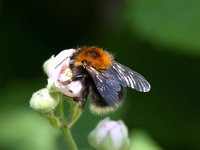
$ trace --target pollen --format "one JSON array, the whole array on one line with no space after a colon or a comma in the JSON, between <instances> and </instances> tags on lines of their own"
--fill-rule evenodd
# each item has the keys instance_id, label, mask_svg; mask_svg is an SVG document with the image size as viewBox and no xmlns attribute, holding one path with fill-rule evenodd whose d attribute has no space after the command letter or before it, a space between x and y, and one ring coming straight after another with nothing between
<instances>
[{"instance_id":1,"label":"pollen","mask_svg":"<svg viewBox=\"0 0 200 150\"><path fill-rule=\"evenodd\" d=\"M106 70L112 65L112 61L113 59L112 55L100 48L93 46L91 47L84 47L79 50L76 57L75 66L78 66L84 61L89 65L95 68L95 69Z\"/></svg>"},{"instance_id":2,"label":"pollen","mask_svg":"<svg viewBox=\"0 0 200 150\"><path fill-rule=\"evenodd\" d=\"M64 82L70 80L72 78L73 74L71 69L63 67L63 69L61 71L59 79L60 82Z\"/></svg>"}]
</instances>

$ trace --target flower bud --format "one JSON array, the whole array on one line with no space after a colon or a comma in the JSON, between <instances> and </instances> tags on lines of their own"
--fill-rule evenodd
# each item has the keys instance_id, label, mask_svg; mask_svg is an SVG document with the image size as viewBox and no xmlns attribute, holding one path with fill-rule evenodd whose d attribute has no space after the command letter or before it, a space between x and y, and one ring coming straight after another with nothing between
<instances>
[{"instance_id":1,"label":"flower bud","mask_svg":"<svg viewBox=\"0 0 200 150\"><path fill-rule=\"evenodd\" d=\"M54 110L54 109L57 105L59 103L59 99L60 97L59 93L55 92L48 92L50 91L46 88L44 88L34 93L33 94L30 101L30 107L37 111L42 113L46 113L51 111Z\"/></svg>"},{"instance_id":2,"label":"flower bud","mask_svg":"<svg viewBox=\"0 0 200 150\"><path fill-rule=\"evenodd\" d=\"M93 131L89 134L89 139L88 137L89 142L95 149L100 150L127 150L129 146L128 132L127 128L124 123L120 120L121 121L112 121L108 118L102 120Z\"/></svg>"}]
</instances>

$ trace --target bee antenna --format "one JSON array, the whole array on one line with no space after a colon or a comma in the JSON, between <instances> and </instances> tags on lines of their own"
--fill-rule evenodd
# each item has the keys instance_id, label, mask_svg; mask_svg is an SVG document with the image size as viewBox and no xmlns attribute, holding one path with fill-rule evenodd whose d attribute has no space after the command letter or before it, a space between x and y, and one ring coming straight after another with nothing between
<instances>
[{"instance_id":1,"label":"bee antenna","mask_svg":"<svg viewBox=\"0 0 200 150\"><path fill-rule=\"evenodd\" d=\"M55 69L67 59L71 57L67 57L61 61L58 65L56 65Z\"/></svg>"}]
</instances>

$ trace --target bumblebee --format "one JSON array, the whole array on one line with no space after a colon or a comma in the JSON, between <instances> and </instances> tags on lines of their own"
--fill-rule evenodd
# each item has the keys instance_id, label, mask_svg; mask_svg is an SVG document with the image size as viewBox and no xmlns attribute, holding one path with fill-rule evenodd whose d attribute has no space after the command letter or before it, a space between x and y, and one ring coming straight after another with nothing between
<instances>
[{"instance_id":1,"label":"bumblebee","mask_svg":"<svg viewBox=\"0 0 200 150\"><path fill-rule=\"evenodd\" d=\"M77 49L75 53L71 56L70 60L70 64L69 66L72 71L73 76L70 80L62 84L69 84L72 82L78 81L82 84L81 93L79 97L73 97L74 101L79 103L80 107L84 107L86 99L91 98L91 110L97 114L106 113L114 110L121 104L124 91L124 88L129 87L138 91L143 92L148 92L150 89L150 85L146 79L143 76L127 67L115 61L112 55L106 51L100 48L93 46L88 47L81 47Z\"/></svg>"}]
</instances>

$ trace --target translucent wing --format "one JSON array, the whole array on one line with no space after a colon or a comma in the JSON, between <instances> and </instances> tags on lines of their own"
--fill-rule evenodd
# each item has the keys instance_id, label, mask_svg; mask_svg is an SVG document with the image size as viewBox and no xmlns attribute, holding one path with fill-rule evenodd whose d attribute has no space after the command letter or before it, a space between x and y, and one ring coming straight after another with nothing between
<instances>
[{"instance_id":1,"label":"translucent wing","mask_svg":"<svg viewBox=\"0 0 200 150\"><path fill-rule=\"evenodd\" d=\"M147 80L141 75L138 73L125 66L121 64L116 62L117 61L113 61L113 64L112 68L118 73L114 73L114 72L112 69L113 73L114 74L118 75L115 77L119 80L120 80L122 86L126 87L127 86L137 90L141 92L147 92L149 91L151 87Z\"/></svg>"},{"instance_id":2,"label":"translucent wing","mask_svg":"<svg viewBox=\"0 0 200 150\"><path fill-rule=\"evenodd\" d=\"M103 99L104 99L108 106L116 107L119 103L121 96L120 92L121 94L122 87L119 82L113 74L109 70L104 72L100 72L96 71L93 67L89 66L85 66L85 68L91 76L95 84L96 88L100 94Z\"/></svg>"}]
</instances>

